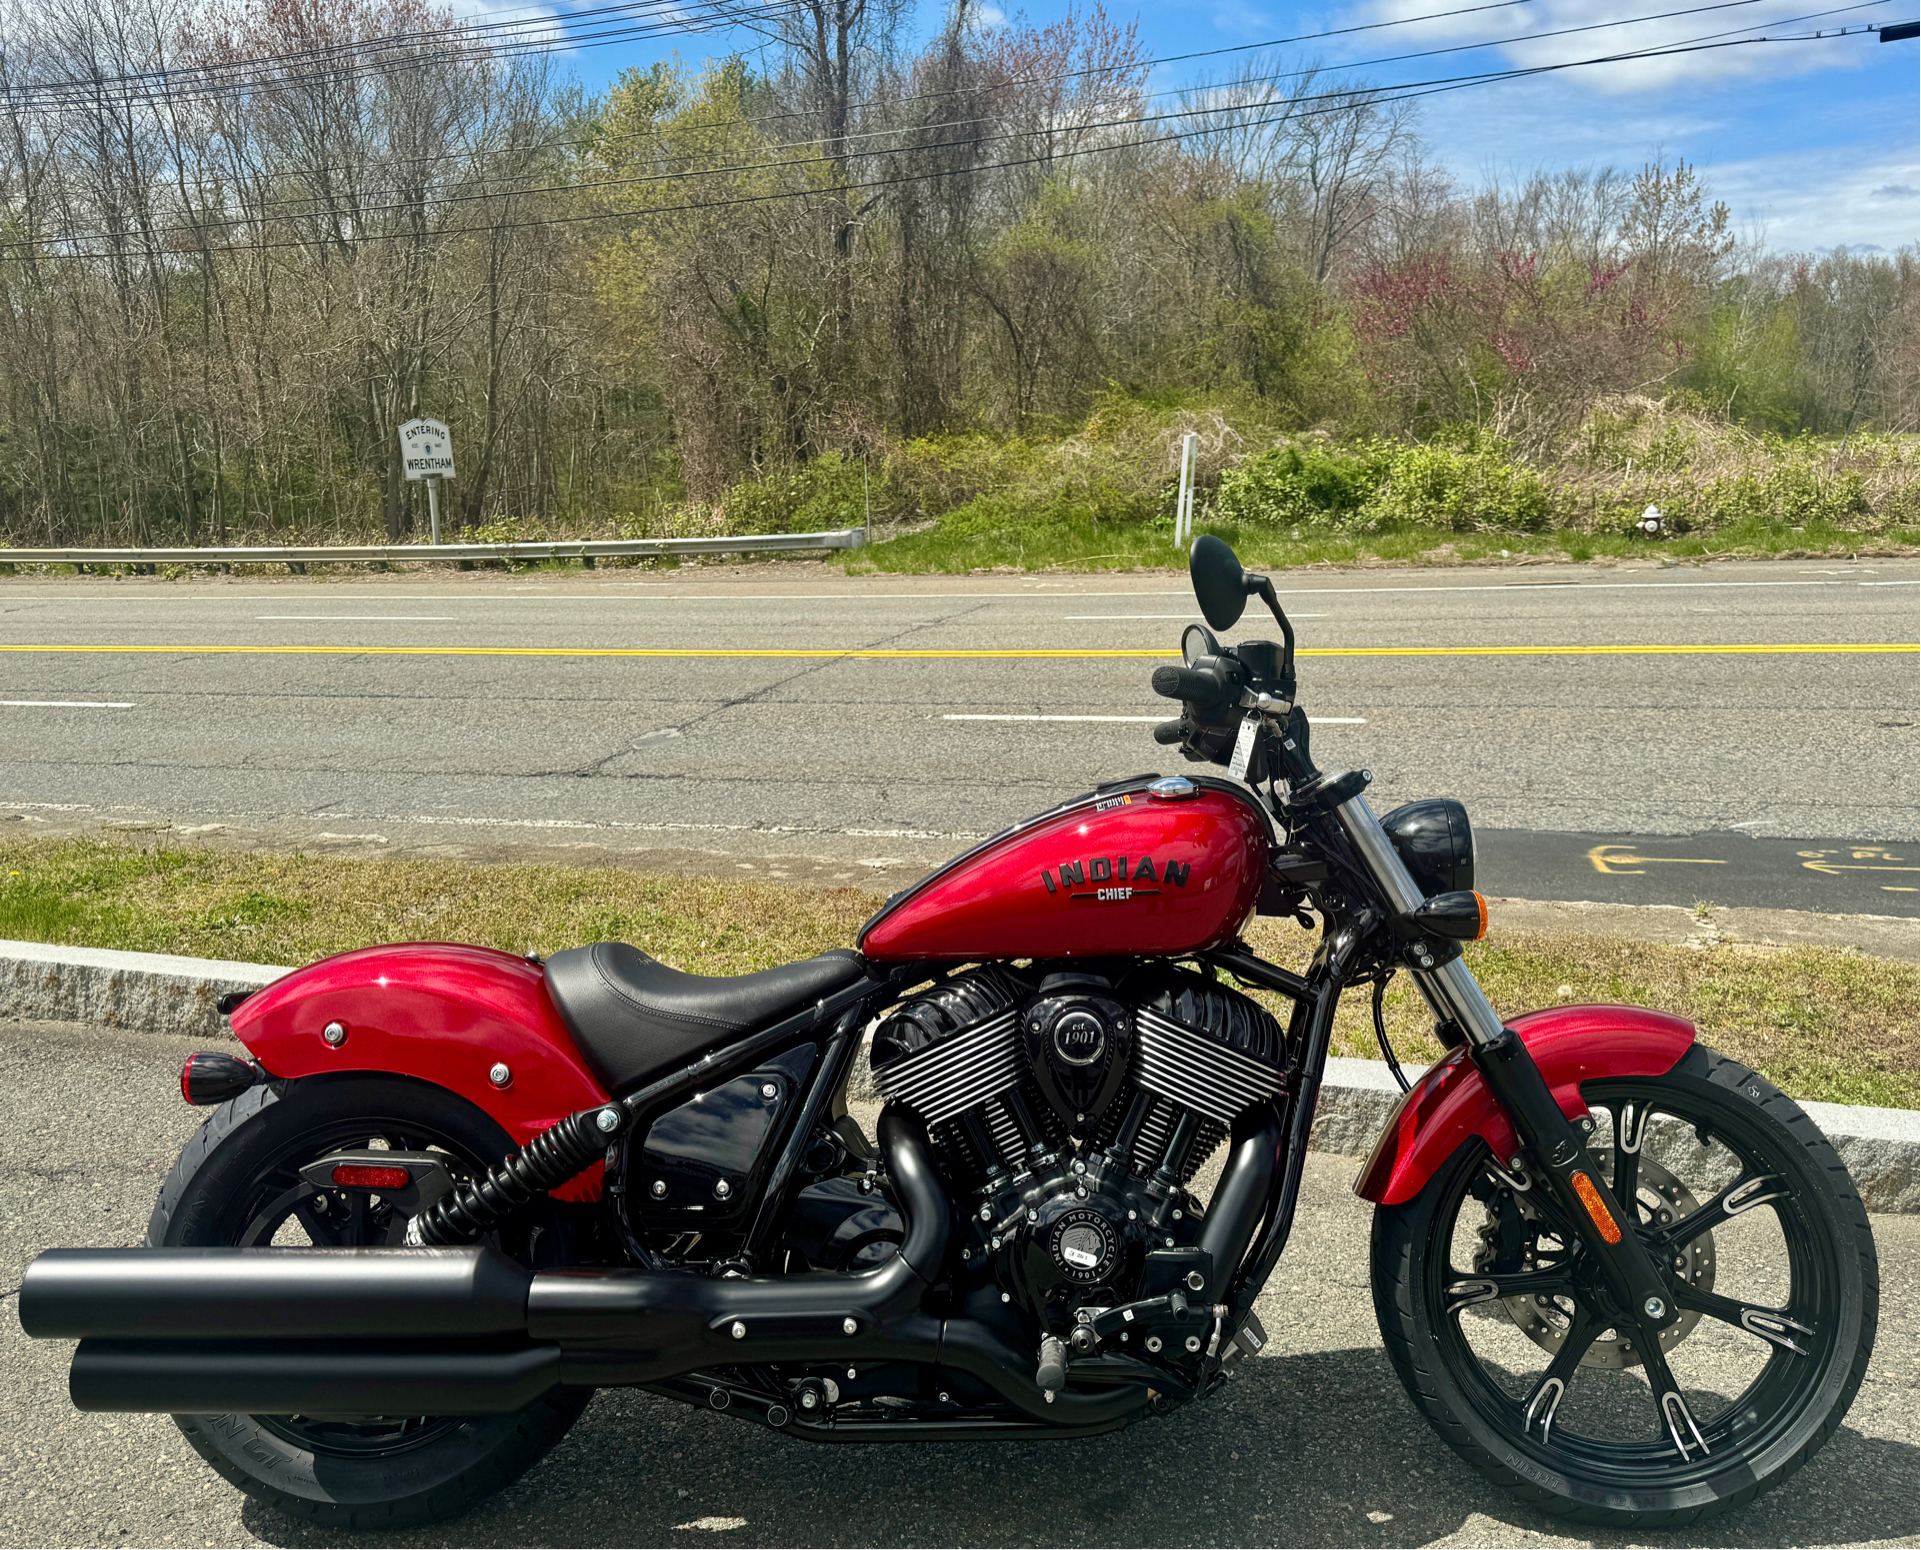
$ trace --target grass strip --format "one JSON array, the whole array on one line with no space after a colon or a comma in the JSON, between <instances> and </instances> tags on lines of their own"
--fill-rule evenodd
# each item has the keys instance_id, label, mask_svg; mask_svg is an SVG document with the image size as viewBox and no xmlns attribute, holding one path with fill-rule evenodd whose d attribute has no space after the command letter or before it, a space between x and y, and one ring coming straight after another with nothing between
<instances>
[{"instance_id":1,"label":"grass strip","mask_svg":"<svg viewBox=\"0 0 1921 1550\"><path fill-rule=\"evenodd\" d=\"M1279 572L1310 568L1492 566L1656 559L1674 562L1913 555L1917 533L1911 523L1869 533L1817 522L1803 525L1755 517L1715 531L1655 542L1637 535L1557 531L1518 533L1499 529L1463 532L1433 525L1392 523L1374 533L1289 532L1210 519L1200 529L1224 537L1250 569ZM1181 564L1169 523L1101 524L1050 522L1043 518L986 534L955 530L945 523L890 539L881 530L873 544L836 560L848 574L962 574L978 571L1125 571Z\"/></svg>"},{"instance_id":2,"label":"grass strip","mask_svg":"<svg viewBox=\"0 0 1921 1550\"><path fill-rule=\"evenodd\" d=\"M686 971L710 974L744 973L847 944L881 900L876 891L644 873L613 867L380 859L185 848L142 839L0 840L0 938L296 965L374 942L452 940L544 954L593 940L623 939ZM1568 1002L1630 1002L1693 1018L1707 1043L1757 1069L1798 1099L1917 1108L1917 967L1827 947L1763 950L1731 946L1695 949L1607 937L1502 930L1497 920L1489 939L1469 948L1469 963L1503 1014ZM1398 1056L1413 1061L1437 1058L1430 1018L1403 977L1388 990L1385 1013ZM1301 968L1316 938L1287 922L1260 920L1249 933L1252 947L1277 962ZM1365 990L1347 997L1336 1026L1335 1053L1365 1057L1377 1054Z\"/></svg>"}]
</instances>

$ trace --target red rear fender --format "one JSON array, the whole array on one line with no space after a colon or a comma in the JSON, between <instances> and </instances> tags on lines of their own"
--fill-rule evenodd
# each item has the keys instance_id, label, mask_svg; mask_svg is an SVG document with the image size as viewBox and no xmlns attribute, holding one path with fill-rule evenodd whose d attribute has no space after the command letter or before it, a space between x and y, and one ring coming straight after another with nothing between
<instances>
[{"instance_id":1,"label":"red rear fender","mask_svg":"<svg viewBox=\"0 0 1921 1550\"><path fill-rule=\"evenodd\" d=\"M1471 1136L1481 1136L1500 1160L1513 1156L1517 1148L1513 1128L1463 1051L1457 1050L1426 1072L1396 1107L1354 1187L1360 1197L1381 1204L1399 1204L1416 1196L1439 1166ZM1520 1016L1509 1023L1527 1046L1564 1112L1574 1119L1589 1112L1580 1084L1600 1078L1661 1075L1672 1069L1695 1041L1695 1025L1672 1015L1632 1007L1592 1005L1556 1008Z\"/></svg>"},{"instance_id":2,"label":"red rear fender","mask_svg":"<svg viewBox=\"0 0 1921 1550\"><path fill-rule=\"evenodd\" d=\"M298 969L248 998L232 1015L234 1033L269 1073L287 1079L337 1072L385 1072L421 1079L451 1090L485 1110L520 1145L573 1112L607 1100L609 1095L584 1062L546 992L544 968L524 958L482 948L443 944L412 944L359 949ZM599 1164L555 1194L565 1199L598 1198L602 1168ZM346 1032L340 1043L329 1043L324 1030L337 1022ZM490 1073L497 1064L506 1067L506 1084L497 1086Z\"/></svg>"}]
</instances>

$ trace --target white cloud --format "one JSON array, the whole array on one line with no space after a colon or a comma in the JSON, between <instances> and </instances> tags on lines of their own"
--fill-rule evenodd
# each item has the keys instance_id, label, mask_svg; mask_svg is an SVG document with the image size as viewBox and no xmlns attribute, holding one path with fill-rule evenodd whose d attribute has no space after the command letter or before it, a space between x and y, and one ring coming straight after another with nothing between
<instances>
[{"instance_id":1,"label":"white cloud","mask_svg":"<svg viewBox=\"0 0 1921 1550\"><path fill-rule=\"evenodd\" d=\"M457 21L474 21L511 24L516 23L536 24L542 21L556 21L562 19L563 13L553 6L545 4L527 4L519 0L448 0L447 8Z\"/></svg>"},{"instance_id":2,"label":"white cloud","mask_svg":"<svg viewBox=\"0 0 1921 1550\"><path fill-rule=\"evenodd\" d=\"M1527 68L1643 50L1666 48L1774 30L1804 33L1821 27L1823 22L1781 24L1827 6L1827 0L1811 8L1804 0L1749 0L1693 15L1635 21L1682 8L1683 0L1645 0L1625 6L1618 0L1538 0L1528 6L1408 24L1386 33L1369 34L1360 58L1474 42L1505 40L1489 51L1507 66ZM1872 39L1855 37L1824 42L1770 43L1706 49L1660 57L1587 66L1563 74L1594 93L1616 96L1720 81L1774 79L1865 61ZM1371 21L1420 16L1434 8L1431 0L1378 0L1363 13ZM1444 58L1407 64L1441 75ZM1853 16L1825 18L1827 28L1858 22ZM1380 47L1380 40L1390 36L1397 47ZM1568 33L1565 29L1590 27L1596 30ZM1486 56L1452 55L1461 61Z\"/></svg>"},{"instance_id":3,"label":"white cloud","mask_svg":"<svg viewBox=\"0 0 1921 1550\"><path fill-rule=\"evenodd\" d=\"M1522 176L1537 167L1605 166L1632 171L1648 161L1684 159L1694 164L1714 196L1727 201L1739 229L1761 228L1767 245L1776 250L1829 250L1838 245L1864 245L1888 251L1916 243L1921 214L1912 87L1881 88L1850 97L1845 80L1778 85L1764 89L1738 84L1630 95L1589 95L1570 91L1567 76L1553 76L1425 98L1420 129L1431 153L1467 185Z\"/></svg>"},{"instance_id":4,"label":"white cloud","mask_svg":"<svg viewBox=\"0 0 1921 1550\"><path fill-rule=\"evenodd\" d=\"M1708 166L1703 173L1718 196L1726 199L1740 217L1765 223L1768 246L1778 251L1829 251L1838 246L1885 251L1916 244L1921 199L1911 182L1915 166L1912 152L1868 152L1856 146L1769 155Z\"/></svg>"}]
</instances>

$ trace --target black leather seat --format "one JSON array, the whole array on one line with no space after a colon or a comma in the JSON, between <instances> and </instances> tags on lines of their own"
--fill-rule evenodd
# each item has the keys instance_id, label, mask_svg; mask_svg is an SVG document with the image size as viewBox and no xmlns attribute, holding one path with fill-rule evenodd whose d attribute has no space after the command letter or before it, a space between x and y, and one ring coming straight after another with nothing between
<instances>
[{"instance_id":1,"label":"black leather seat","mask_svg":"<svg viewBox=\"0 0 1921 1550\"><path fill-rule=\"evenodd\" d=\"M842 949L759 973L732 977L703 977L674 970L625 943L601 943L557 953L546 962L546 988L589 1064L613 1092L621 1091L748 1033L759 1030L862 978L867 968L858 953Z\"/></svg>"}]
</instances>

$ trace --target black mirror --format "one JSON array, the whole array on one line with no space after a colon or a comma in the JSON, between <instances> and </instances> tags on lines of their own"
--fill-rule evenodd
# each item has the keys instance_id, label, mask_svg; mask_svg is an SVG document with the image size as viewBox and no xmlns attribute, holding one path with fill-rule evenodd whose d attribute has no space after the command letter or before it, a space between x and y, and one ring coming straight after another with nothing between
<instances>
[{"instance_id":1,"label":"black mirror","mask_svg":"<svg viewBox=\"0 0 1921 1550\"><path fill-rule=\"evenodd\" d=\"M1222 630L1231 628L1243 614L1247 595L1244 570L1230 546L1214 535L1204 535L1194 542L1190 560L1190 578L1201 609L1210 626Z\"/></svg>"},{"instance_id":2,"label":"black mirror","mask_svg":"<svg viewBox=\"0 0 1921 1550\"><path fill-rule=\"evenodd\" d=\"M1186 627L1182 635L1182 655L1184 663L1191 667L1202 657L1217 657L1223 654L1223 646L1210 629L1200 624L1193 624Z\"/></svg>"}]
</instances>

